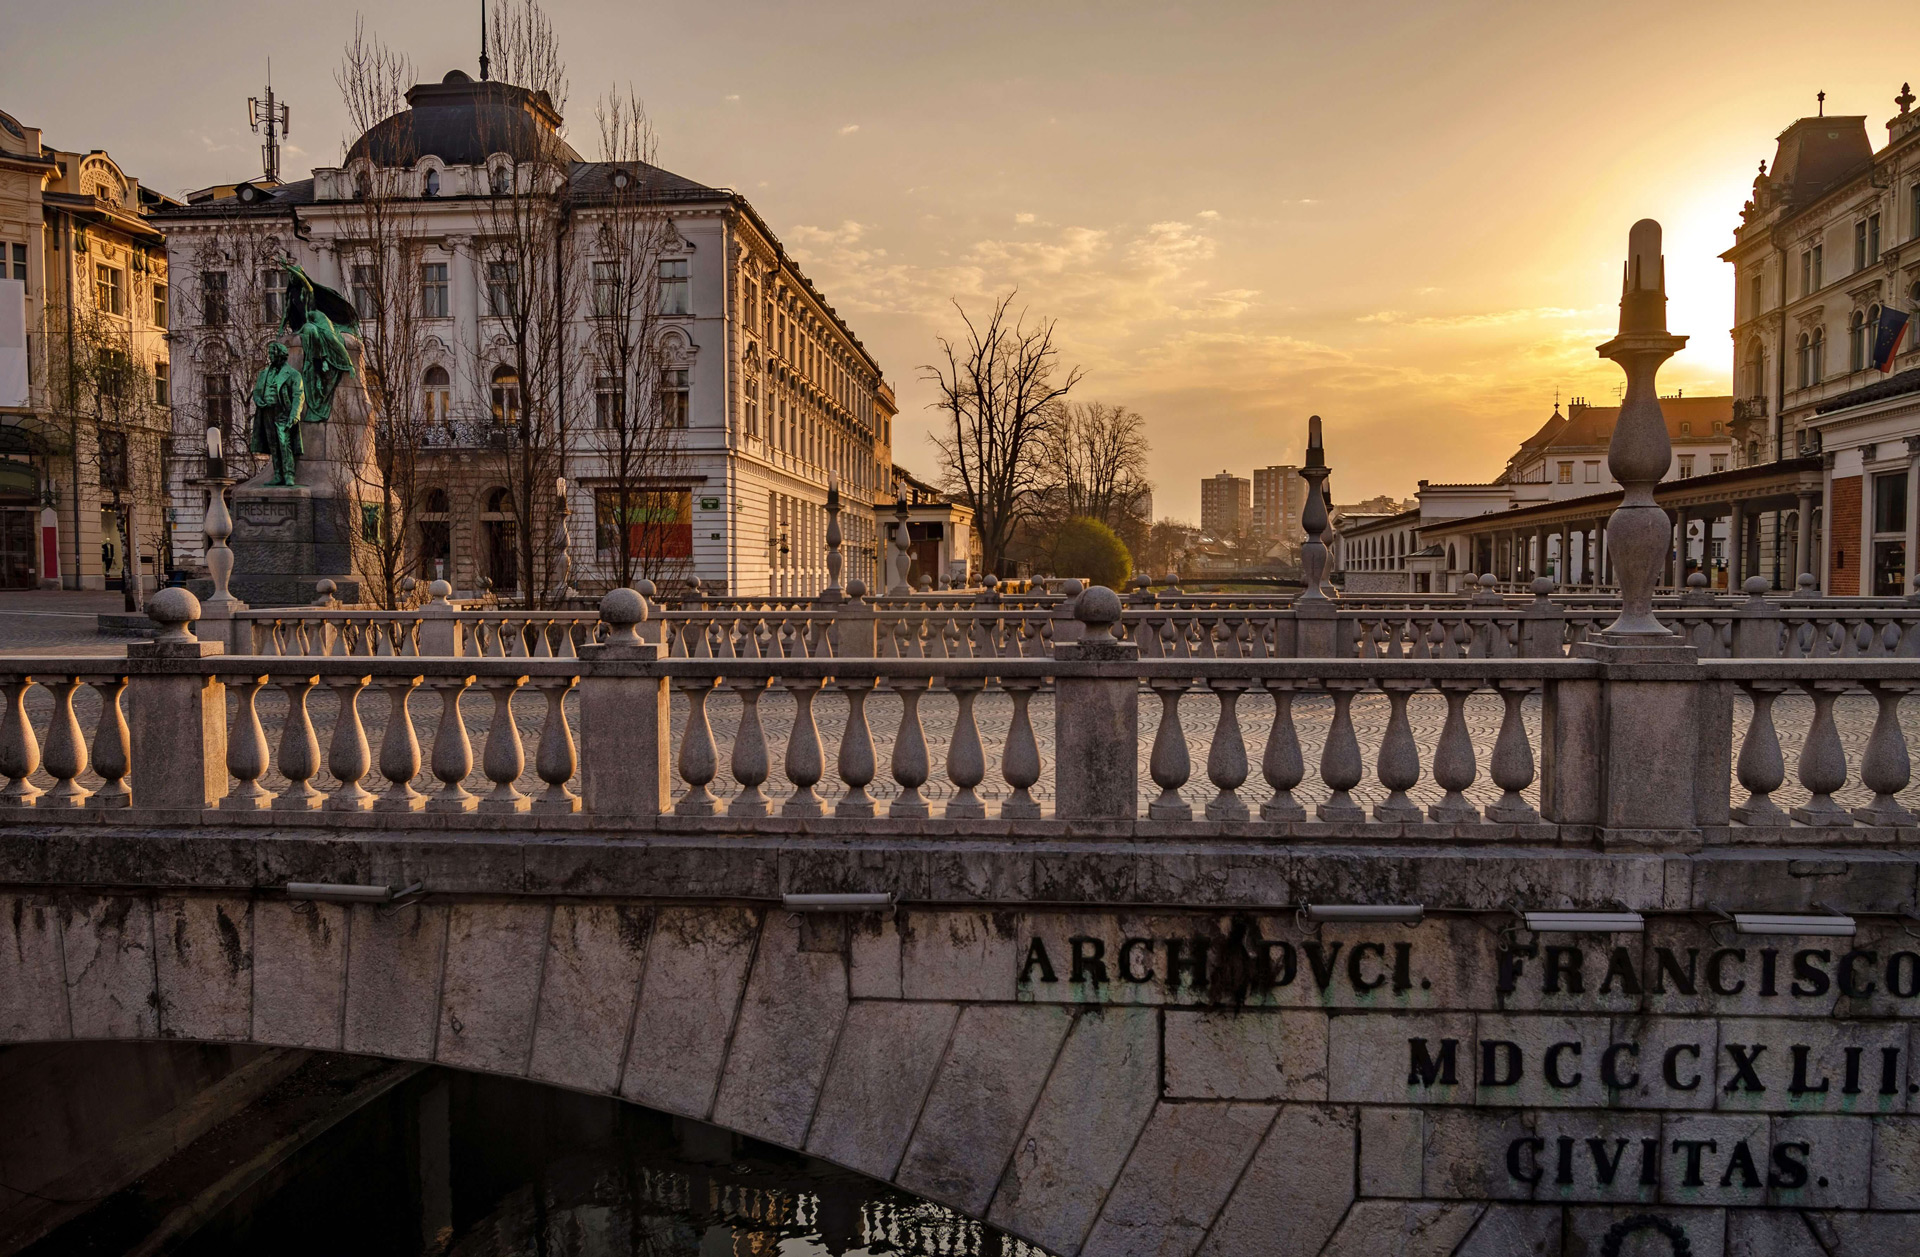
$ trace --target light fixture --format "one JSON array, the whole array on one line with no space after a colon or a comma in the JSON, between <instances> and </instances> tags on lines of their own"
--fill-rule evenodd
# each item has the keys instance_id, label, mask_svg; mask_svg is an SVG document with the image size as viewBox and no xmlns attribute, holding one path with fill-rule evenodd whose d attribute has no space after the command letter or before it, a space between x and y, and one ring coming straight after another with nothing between
<instances>
[{"instance_id":1,"label":"light fixture","mask_svg":"<svg viewBox=\"0 0 1920 1257\"><path fill-rule=\"evenodd\" d=\"M1521 911L1521 915L1528 930L1536 932L1546 931L1572 933L1639 933L1645 930L1645 918L1641 913L1629 911L1597 912L1563 911Z\"/></svg>"},{"instance_id":2,"label":"light fixture","mask_svg":"<svg viewBox=\"0 0 1920 1257\"><path fill-rule=\"evenodd\" d=\"M782 896L783 907L792 912L866 912L879 911L892 912L897 908L895 897L891 892L877 893L787 893Z\"/></svg>"},{"instance_id":3,"label":"light fixture","mask_svg":"<svg viewBox=\"0 0 1920 1257\"><path fill-rule=\"evenodd\" d=\"M1857 925L1853 917L1842 914L1790 914L1734 913L1732 918L1738 933L1753 935L1793 935L1851 937L1856 933Z\"/></svg>"},{"instance_id":4,"label":"light fixture","mask_svg":"<svg viewBox=\"0 0 1920 1257\"><path fill-rule=\"evenodd\" d=\"M351 903L391 903L398 898L419 894L423 884L416 882L396 892L390 885L379 885L289 882L285 888L288 899Z\"/></svg>"},{"instance_id":5,"label":"light fixture","mask_svg":"<svg viewBox=\"0 0 1920 1257\"><path fill-rule=\"evenodd\" d=\"M1411 925L1419 924L1424 918L1424 905L1307 904L1301 912L1307 921L1318 923L1397 923Z\"/></svg>"}]
</instances>

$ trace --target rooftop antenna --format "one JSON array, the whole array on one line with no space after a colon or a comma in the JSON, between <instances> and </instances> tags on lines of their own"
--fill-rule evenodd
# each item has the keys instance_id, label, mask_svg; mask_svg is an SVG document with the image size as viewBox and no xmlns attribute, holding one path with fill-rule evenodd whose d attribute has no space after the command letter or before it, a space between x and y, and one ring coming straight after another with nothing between
<instances>
[{"instance_id":1,"label":"rooftop antenna","mask_svg":"<svg viewBox=\"0 0 1920 1257\"><path fill-rule=\"evenodd\" d=\"M289 133L290 107L276 99L271 81L271 62L268 58L267 84L264 97L250 97L248 103L250 126L255 133L261 133L264 126L265 141L262 147L263 168L266 181L278 184L280 172L280 139Z\"/></svg>"},{"instance_id":2,"label":"rooftop antenna","mask_svg":"<svg viewBox=\"0 0 1920 1257\"><path fill-rule=\"evenodd\" d=\"M486 12L485 0L481 0L481 29L482 41L479 62L480 79L484 82L490 80L490 62L488 54Z\"/></svg>"},{"instance_id":3,"label":"rooftop antenna","mask_svg":"<svg viewBox=\"0 0 1920 1257\"><path fill-rule=\"evenodd\" d=\"M1824 117L1824 102L1826 94L1824 90L1817 92L1818 116Z\"/></svg>"}]
</instances>

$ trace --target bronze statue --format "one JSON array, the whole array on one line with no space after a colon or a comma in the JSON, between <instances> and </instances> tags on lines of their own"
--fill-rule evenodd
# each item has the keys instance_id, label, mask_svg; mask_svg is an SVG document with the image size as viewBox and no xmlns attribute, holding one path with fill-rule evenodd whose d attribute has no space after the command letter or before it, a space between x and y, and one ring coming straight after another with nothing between
<instances>
[{"instance_id":1,"label":"bronze statue","mask_svg":"<svg viewBox=\"0 0 1920 1257\"><path fill-rule=\"evenodd\" d=\"M296 459L304 453L301 426L304 415L305 387L301 373L290 366L288 348L277 340L268 345L268 364L257 376L253 391L254 414L249 447L252 453L270 455L273 472L267 484L274 487L294 487Z\"/></svg>"},{"instance_id":2,"label":"bronze statue","mask_svg":"<svg viewBox=\"0 0 1920 1257\"><path fill-rule=\"evenodd\" d=\"M297 263L287 260L281 263L289 278L281 329L298 335L302 349L301 373L305 387L306 422L326 422L330 418L332 402L339 381L354 371L343 333L357 329L358 313L348 299L332 289L314 283Z\"/></svg>"}]
</instances>

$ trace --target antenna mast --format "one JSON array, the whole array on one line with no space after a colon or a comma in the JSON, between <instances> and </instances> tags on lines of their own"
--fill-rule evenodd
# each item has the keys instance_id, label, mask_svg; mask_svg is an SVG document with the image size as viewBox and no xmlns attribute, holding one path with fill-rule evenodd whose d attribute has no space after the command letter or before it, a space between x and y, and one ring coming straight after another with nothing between
<instances>
[{"instance_id":1,"label":"antenna mast","mask_svg":"<svg viewBox=\"0 0 1920 1257\"><path fill-rule=\"evenodd\" d=\"M271 63L269 57L267 83L264 97L250 97L248 103L250 127L256 133L262 133L264 127L265 141L262 146L263 170L267 182L278 184L280 172L280 139L289 133L290 107L276 99L271 81Z\"/></svg>"},{"instance_id":2,"label":"antenna mast","mask_svg":"<svg viewBox=\"0 0 1920 1257\"><path fill-rule=\"evenodd\" d=\"M487 38L486 7L485 0L481 0L481 9L480 20L482 41L479 62L480 79L484 82L490 80L490 65L488 53Z\"/></svg>"}]
</instances>

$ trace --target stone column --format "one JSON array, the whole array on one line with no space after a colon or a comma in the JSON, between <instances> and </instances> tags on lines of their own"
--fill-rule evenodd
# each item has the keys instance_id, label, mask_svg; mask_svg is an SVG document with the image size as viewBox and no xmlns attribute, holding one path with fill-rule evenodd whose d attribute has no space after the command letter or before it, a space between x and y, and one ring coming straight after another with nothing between
<instances>
[{"instance_id":1,"label":"stone column","mask_svg":"<svg viewBox=\"0 0 1920 1257\"><path fill-rule=\"evenodd\" d=\"M608 627L605 642L581 648L581 657L594 665L579 684L581 809L587 813L641 820L671 810L669 699L667 679L654 669L666 651L662 644L643 641L636 630L650 615L646 599L636 590L619 587L601 599L601 621Z\"/></svg>"},{"instance_id":2,"label":"stone column","mask_svg":"<svg viewBox=\"0 0 1920 1257\"><path fill-rule=\"evenodd\" d=\"M1812 573L1818 581L1820 574L1812 555L1812 517L1815 507L1816 498L1810 494L1800 494L1797 499L1798 523L1796 552L1794 558L1793 570L1783 584L1786 589L1798 589L1798 577L1804 573Z\"/></svg>"},{"instance_id":3,"label":"stone column","mask_svg":"<svg viewBox=\"0 0 1920 1257\"><path fill-rule=\"evenodd\" d=\"M1081 637L1054 647L1053 658L1066 665L1093 665L1056 678L1056 818L1064 820L1132 820L1137 816L1138 650L1136 643L1116 640L1111 633L1123 614L1119 596L1105 586L1094 586L1073 599Z\"/></svg>"},{"instance_id":4,"label":"stone column","mask_svg":"<svg viewBox=\"0 0 1920 1257\"><path fill-rule=\"evenodd\" d=\"M127 692L132 806L141 809L200 809L214 806L227 792L227 715L224 686L216 677L186 670L195 660L225 654L222 644L198 641L190 626L201 617L198 600L185 588L166 588L155 592L147 601L148 615L160 630L151 642L135 642L127 650L130 678Z\"/></svg>"},{"instance_id":5,"label":"stone column","mask_svg":"<svg viewBox=\"0 0 1920 1257\"><path fill-rule=\"evenodd\" d=\"M1728 549L1727 588L1730 593L1739 591L1743 588L1747 570L1746 536L1748 523L1745 502L1736 501L1730 505Z\"/></svg>"},{"instance_id":6,"label":"stone column","mask_svg":"<svg viewBox=\"0 0 1920 1257\"><path fill-rule=\"evenodd\" d=\"M1301 520L1305 538L1300 549L1304 590L1293 602L1296 631L1296 652L1301 657L1331 658L1336 650L1336 608L1324 589L1329 551L1324 539L1329 521L1323 486L1330 472L1325 461L1320 416L1314 415L1309 418L1309 431L1305 463L1298 474L1308 482Z\"/></svg>"},{"instance_id":7,"label":"stone column","mask_svg":"<svg viewBox=\"0 0 1920 1257\"><path fill-rule=\"evenodd\" d=\"M1663 544L1670 535L1670 523L1653 499L1653 490L1672 462L1671 446L1655 382L1660 366L1686 343L1686 338L1668 334L1666 325L1663 259L1659 224L1647 218L1631 228L1618 336L1598 348L1599 354L1616 362L1627 375L1627 387L1609 447L1608 469L1623 488L1622 501L1609 520L1607 532L1620 578L1622 609L1603 636L1622 645L1668 643L1673 635L1653 616L1651 602Z\"/></svg>"}]
</instances>

